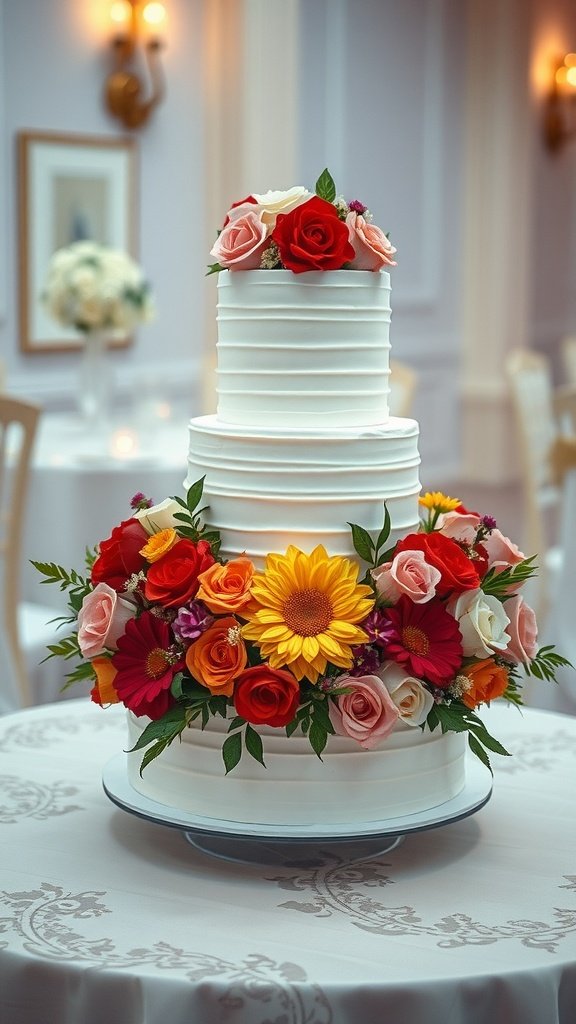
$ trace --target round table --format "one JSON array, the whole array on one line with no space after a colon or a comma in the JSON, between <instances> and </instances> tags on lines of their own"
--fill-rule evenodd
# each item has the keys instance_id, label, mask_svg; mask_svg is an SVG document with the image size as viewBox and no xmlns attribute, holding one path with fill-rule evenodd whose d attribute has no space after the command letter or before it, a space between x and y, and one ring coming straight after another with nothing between
<instances>
[{"instance_id":1,"label":"round table","mask_svg":"<svg viewBox=\"0 0 576 1024\"><path fill-rule=\"evenodd\" d=\"M102 710L82 699L33 709L0 718L1 829L0 884L0 1019L8 1024L213 1024L487 1024L573 1024L576 1013L576 821L575 809L576 719L543 711L493 707L487 714L492 731L515 753L510 759L494 757L495 783L491 801L472 817L408 837L397 850L351 865L327 848L322 862L261 866L225 862L194 850L180 832L125 813L108 800L101 785L102 767L125 745L124 709Z\"/></svg>"}]
</instances>

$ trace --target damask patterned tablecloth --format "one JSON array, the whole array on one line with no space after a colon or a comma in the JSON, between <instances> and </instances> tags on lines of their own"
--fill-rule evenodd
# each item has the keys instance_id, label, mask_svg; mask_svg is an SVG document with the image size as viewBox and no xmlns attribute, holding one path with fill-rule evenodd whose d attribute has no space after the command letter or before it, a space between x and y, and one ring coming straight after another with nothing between
<instances>
[{"instance_id":1,"label":"damask patterned tablecloth","mask_svg":"<svg viewBox=\"0 0 576 1024\"><path fill-rule=\"evenodd\" d=\"M409 836L396 850L353 865L329 851L323 864L258 866L229 863L195 851L179 831L126 814L109 801L100 785L103 765L125 745L124 716L120 707L104 711L82 700L41 707L0 718L0 1022L14 1024L329 1024L572 1024L576 1021L576 720L540 710L490 709L491 730L515 753L513 759L495 758L495 787L490 802L473 817Z\"/></svg>"}]
</instances>

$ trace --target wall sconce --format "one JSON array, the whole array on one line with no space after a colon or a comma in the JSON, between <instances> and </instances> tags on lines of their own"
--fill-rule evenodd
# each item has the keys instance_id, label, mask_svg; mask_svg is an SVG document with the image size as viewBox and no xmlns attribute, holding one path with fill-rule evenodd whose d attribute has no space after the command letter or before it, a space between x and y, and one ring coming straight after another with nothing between
<instances>
[{"instance_id":1,"label":"wall sconce","mask_svg":"<svg viewBox=\"0 0 576 1024\"><path fill-rule=\"evenodd\" d=\"M110 19L113 29L112 45L116 67L107 79L105 87L105 102L110 113L119 119L126 128L135 129L144 125L164 95L164 82L160 61L161 40L160 33L166 14L164 4L156 2L141 2L137 0L116 0L110 7ZM150 80L150 89L145 100L142 80L132 67L137 56L139 43L144 54Z\"/></svg>"},{"instance_id":2,"label":"wall sconce","mask_svg":"<svg viewBox=\"0 0 576 1024\"><path fill-rule=\"evenodd\" d=\"M547 147L553 152L561 150L567 141L576 136L576 53L570 53L560 62L556 66L553 80L544 110L544 130Z\"/></svg>"}]
</instances>

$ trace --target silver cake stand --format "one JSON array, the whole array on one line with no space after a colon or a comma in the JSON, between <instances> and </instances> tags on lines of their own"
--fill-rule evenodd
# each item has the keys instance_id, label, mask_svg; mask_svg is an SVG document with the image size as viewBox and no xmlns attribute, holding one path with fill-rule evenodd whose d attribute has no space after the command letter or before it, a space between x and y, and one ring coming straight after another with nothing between
<instances>
[{"instance_id":1,"label":"silver cake stand","mask_svg":"<svg viewBox=\"0 0 576 1024\"><path fill-rule=\"evenodd\" d=\"M104 791L111 801L124 811L148 821L182 831L186 840L200 852L226 860L243 863L316 866L338 857L349 863L373 858L394 850L407 835L439 827L464 819L481 809L489 801L492 790L492 776L476 757L469 755L465 787L455 798L427 811L379 821L318 825L282 825L250 824L205 817L165 806L136 792L128 780L125 753L118 753L105 765L102 778Z\"/></svg>"}]
</instances>

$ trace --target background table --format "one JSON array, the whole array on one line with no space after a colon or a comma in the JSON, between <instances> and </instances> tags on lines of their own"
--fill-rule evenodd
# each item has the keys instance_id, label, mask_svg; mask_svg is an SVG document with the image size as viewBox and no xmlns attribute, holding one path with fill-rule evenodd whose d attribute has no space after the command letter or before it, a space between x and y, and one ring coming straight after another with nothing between
<instances>
[{"instance_id":1,"label":"background table","mask_svg":"<svg viewBox=\"0 0 576 1024\"><path fill-rule=\"evenodd\" d=\"M330 853L325 863L270 866L231 864L199 853L176 831L132 816L111 805L101 787L101 768L125 743L123 709L102 710L82 701L37 708L0 719L0 891L0 1019L7 1024L263 1024L535 1024L574 1024L576 1005L576 827L575 815L576 719L529 710L522 719L514 709L494 707L489 713L493 731L516 753L513 759L497 759L494 795L488 805L471 818L407 838L401 847L374 860L349 865Z\"/></svg>"},{"instance_id":2,"label":"background table","mask_svg":"<svg viewBox=\"0 0 576 1024\"><path fill-rule=\"evenodd\" d=\"M43 586L39 592L39 577L28 560L53 561L83 571L86 547L92 548L108 536L114 526L131 515L130 499L139 490L157 502L172 494L183 494L187 465L187 416L185 411L160 405L156 409L140 411L139 416L117 417L96 433L76 414L47 414L41 420L32 463L23 550L22 573L22 593L23 599L61 604L58 588Z\"/></svg>"}]
</instances>

